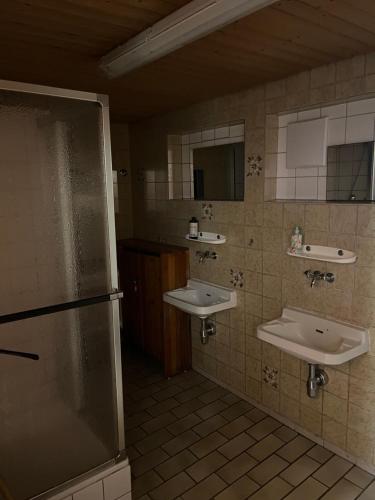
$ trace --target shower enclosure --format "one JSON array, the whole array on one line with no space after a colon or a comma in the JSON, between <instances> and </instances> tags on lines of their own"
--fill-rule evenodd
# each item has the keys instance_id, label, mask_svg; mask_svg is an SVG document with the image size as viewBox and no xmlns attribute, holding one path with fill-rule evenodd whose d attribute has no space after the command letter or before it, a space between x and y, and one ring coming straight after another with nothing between
<instances>
[{"instance_id":1,"label":"shower enclosure","mask_svg":"<svg viewBox=\"0 0 375 500\"><path fill-rule=\"evenodd\" d=\"M9 82L0 80L0 493L16 500L47 498L57 487L92 470L120 461L124 451L123 410L116 257L108 109L106 98L99 95Z\"/></svg>"}]
</instances>

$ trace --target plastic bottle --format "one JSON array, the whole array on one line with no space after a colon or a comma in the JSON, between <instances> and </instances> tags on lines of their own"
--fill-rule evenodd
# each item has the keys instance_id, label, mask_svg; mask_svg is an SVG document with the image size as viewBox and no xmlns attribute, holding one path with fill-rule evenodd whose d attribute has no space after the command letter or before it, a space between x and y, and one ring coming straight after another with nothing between
<instances>
[{"instance_id":1,"label":"plastic bottle","mask_svg":"<svg viewBox=\"0 0 375 500\"><path fill-rule=\"evenodd\" d=\"M291 247L290 249L292 253L301 253L303 249L303 232L301 227L296 225L292 232L291 241Z\"/></svg>"},{"instance_id":2,"label":"plastic bottle","mask_svg":"<svg viewBox=\"0 0 375 500\"><path fill-rule=\"evenodd\" d=\"M198 239L198 220L194 217L193 216L189 222L189 238L194 239Z\"/></svg>"}]
</instances>

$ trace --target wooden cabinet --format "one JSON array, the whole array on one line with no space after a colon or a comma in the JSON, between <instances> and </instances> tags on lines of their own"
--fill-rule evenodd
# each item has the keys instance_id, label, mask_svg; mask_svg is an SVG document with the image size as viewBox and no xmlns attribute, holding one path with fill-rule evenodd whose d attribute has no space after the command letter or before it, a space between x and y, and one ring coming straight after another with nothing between
<instances>
[{"instance_id":1,"label":"wooden cabinet","mask_svg":"<svg viewBox=\"0 0 375 500\"><path fill-rule=\"evenodd\" d=\"M160 361L164 367L165 376L172 376L184 370L191 368L191 349L190 316L163 302L162 295L166 291L185 286L188 278L188 267L189 257L187 248L168 245L133 239L118 241L118 262L120 277L120 285L125 294L122 302L123 330L125 342L129 342Z\"/></svg>"}]
</instances>

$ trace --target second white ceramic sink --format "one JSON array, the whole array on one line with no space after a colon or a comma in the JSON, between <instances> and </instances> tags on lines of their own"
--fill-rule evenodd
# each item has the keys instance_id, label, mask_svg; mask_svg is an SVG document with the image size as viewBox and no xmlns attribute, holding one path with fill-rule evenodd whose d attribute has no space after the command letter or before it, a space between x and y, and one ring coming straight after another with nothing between
<instances>
[{"instance_id":1,"label":"second white ceramic sink","mask_svg":"<svg viewBox=\"0 0 375 500\"><path fill-rule=\"evenodd\" d=\"M284 308L281 318L259 325L257 329L257 337L262 340L271 344L286 352L311 364L334 365L342 364L369 351L369 335L366 329L340 322L326 319L312 313L292 308Z\"/></svg>"},{"instance_id":2,"label":"second white ceramic sink","mask_svg":"<svg viewBox=\"0 0 375 500\"><path fill-rule=\"evenodd\" d=\"M164 302L168 303L186 312L197 316L201 318L206 318L212 314L228 309L236 307L237 303L237 298L235 290L199 280L188 280L186 287L181 288L166 292L163 295Z\"/></svg>"}]
</instances>

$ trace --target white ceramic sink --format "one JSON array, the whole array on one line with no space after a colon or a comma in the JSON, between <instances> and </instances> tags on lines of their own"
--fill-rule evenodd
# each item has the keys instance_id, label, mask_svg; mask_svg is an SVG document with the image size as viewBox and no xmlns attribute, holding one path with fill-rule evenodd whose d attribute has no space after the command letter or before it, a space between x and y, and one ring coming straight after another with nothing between
<instances>
[{"instance_id":1,"label":"white ceramic sink","mask_svg":"<svg viewBox=\"0 0 375 500\"><path fill-rule=\"evenodd\" d=\"M286 352L311 364L338 365L346 362L365 353L369 350L369 337L368 330L348 324L323 318L317 315L293 308L284 308L281 318L259 325L257 329L257 337L262 340L271 344Z\"/></svg>"},{"instance_id":2,"label":"white ceramic sink","mask_svg":"<svg viewBox=\"0 0 375 500\"><path fill-rule=\"evenodd\" d=\"M186 287L181 288L166 292L163 295L164 302L168 303L186 312L197 316L201 318L205 318L215 313L228 309L236 307L237 303L236 291L232 289L223 287L199 280L188 280Z\"/></svg>"}]
</instances>

